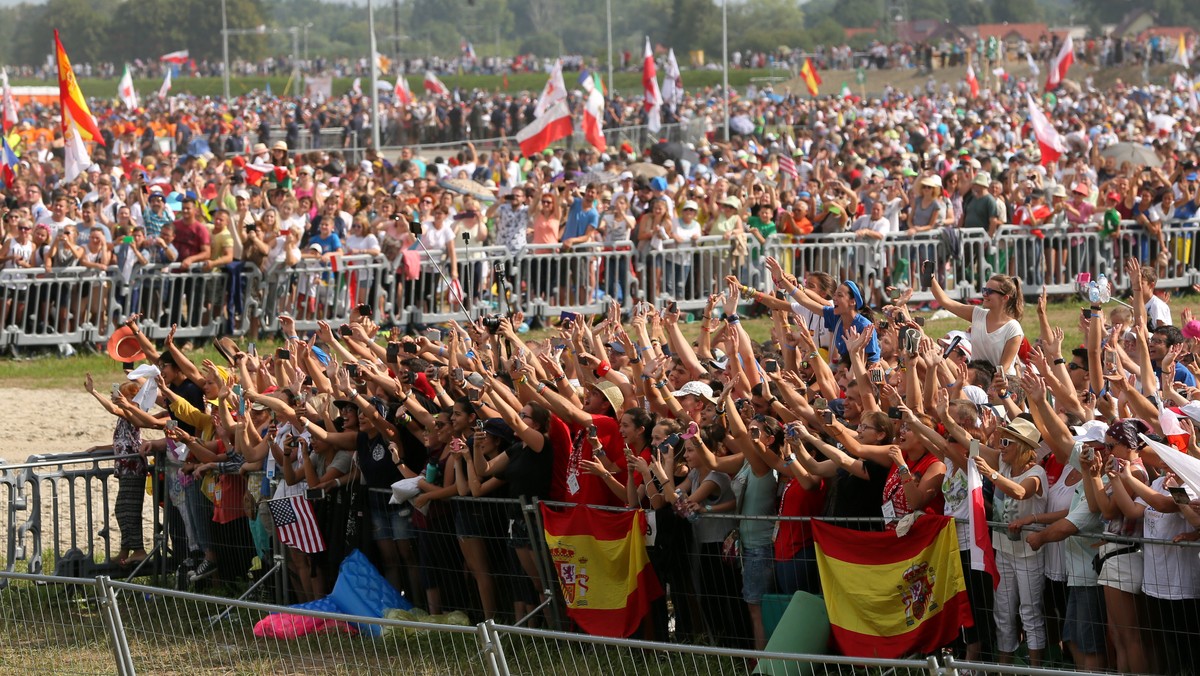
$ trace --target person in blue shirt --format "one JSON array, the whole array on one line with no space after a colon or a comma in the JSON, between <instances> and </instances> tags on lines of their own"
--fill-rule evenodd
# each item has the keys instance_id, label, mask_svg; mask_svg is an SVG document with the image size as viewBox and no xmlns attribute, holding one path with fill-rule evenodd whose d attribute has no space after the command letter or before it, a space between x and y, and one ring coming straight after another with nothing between
<instances>
[{"instance_id":1,"label":"person in blue shirt","mask_svg":"<svg viewBox=\"0 0 1200 676\"><path fill-rule=\"evenodd\" d=\"M1148 342L1148 350L1153 364L1156 377L1162 377L1161 364L1169 349L1174 346L1185 342L1185 338L1182 332L1178 327L1170 325L1158 326L1150 335ZM1196 387L1196 379L1183 363L1176 361L1174 367L1173 381L1190 387Z\"/></svg>"},{"instance_id":2,"label":"person in blue shirt","mask_svg":"<svg viewBox=\"0 0 1200 676\"><path fill-rule=\"evenodd\" d=\"M850 326L861 332L874 323L862 312L867 308L861 290L854 281L846 280L839 285L833 295L832 305L826 305L807 293L800 292L790 295L794 300L811 312L822 317L826 328L834 335L834 348L841 359L848 361L848 349L846 343L846 334ZM872 333L864 351L869 364L878 362L882 356L877 334ZM776 259L768 257L765 263L776 281L777 288L783 281L782 269ZM767 297L766 293L754 296L760 301Z\"/></svg>"},{"instance_id":3,"label":"person in blue shirt","mask_svg":"<svg viewBox=\"0 0 1200 676\"><path fill-rule=\"evenodd\" d=\"M587 186L581 195L575 197L570 205L560 240L565 249L593 240L599 221L599 213L595 207L596 197L598 191L596 185L592 184Z\"/></svg>"}]
</instances>

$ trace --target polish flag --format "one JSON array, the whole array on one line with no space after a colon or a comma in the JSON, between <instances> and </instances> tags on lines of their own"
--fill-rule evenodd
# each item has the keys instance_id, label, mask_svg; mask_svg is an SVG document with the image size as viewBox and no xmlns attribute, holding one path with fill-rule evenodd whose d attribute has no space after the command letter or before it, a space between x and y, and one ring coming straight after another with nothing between
<instances>
[{"instance_id":1,"label":"polish flag","mask_svg":"<svg viewBox=\"0 0 1200 676\"><path fill-rule=\"evenodd\" d=\"M246 163L244 168L247 183L254 185L258 185L262 178L275 172L277 168L273 164L267 163ZM285 173L287 168L284 168Z\"/></svg>"},{"instance_id":2,"label":"polish flag","mask_svg":"<svg viewBox=\"0 0 1200 676\"><path fill-rule=\"evenodd\" d=\"M189 60L189 50L182 50L180 51L173 52L160 56L160 62L166 62L181 65L185 63Z\"/></svg>"},{"instance_id":3,"label":"polish flag","mask_svg":"<svg viewBox=\"0 0 1200 676\"><path fill-rule=\"evenodd\" d=\"M992 576L994 589L998 587L1000 578L991 541L990 532L986 516L982 483L978 470L974 463L968 458L966 471L970 504L969 520L971 569L986 572Z\"/></svg>"},{"instance_id":4,"label":"polish flag","mask_svg":"<svg viewBox=\"0 0 1200 676\"><path fill-rule=\"evenodd\" d=\"M409 86L405 77L401 74L397 79L394 91L395 102L399 105L411 105L413 102L413 97Z\"/></svg>"},{"instance_id":5,"label":"polish flag","mask_svg":"<svg viewBox=\"0 0 1200 676\"><path fill-rule=\"evenodd\" d=\"M648 36L645 42L642 79L644 91L643 107L647 115L647 129L652 133L656 133L661 127L661 109L663 101L657 80L657 75L653 52Z\"/></svg>"},{"instance_id":6,"label":"polish flag","mask_svg":"<svg viewBox=\"0 0 1200 676\"><path fill-rule=\"evenodd\" d=\"M536 104L534 111L535 118L541 116L556 103L561 100L565 100L567 92L562 72L562 60L558 59L555 64Z\"/></svg>"},{"instance_id":7,"label":"polish flag","mask_svg":"<svg viewBox=\"0 0 1200 676\"><path fill-rule=\"evenodd\" d=\"M1049 70L1045 88L1048 91L1054 90L1062 81L1066 76L1068 70L1074 61L1074 51L1072 37L1068 34L1062 45Z\"/></svg>"},{"instance_id":8,"label":"polish flag","mask_svg":"<svg viewBox=\"0 0 1200 676\"><path fill-rule=\"evenodd\" d=\"M528 157L536 155L548 147L552 143L573 133L573 126L569 110L565 99L557 102L548 109L544 115L539 116L530 124L519 131L516 137L521 149L522 155Z\"/></svg>"},{"instance_id":9,"label":"polish flag","mask_svg":"<svg viewBox=\"0 0 1200 676\"><path fill-rule=\"evenodd\" d=\"M969 87L971 97L976 99L979 95L979 84L975 73L972 66L968 64L966 72L966 81Z\"/></svg>"},{"instance_id":10,"label":"polish flag","mask_svg":"<svg viewBox=\"0 0 1200 676\"><path fill-rule=\"evenodd\" d=\"M1067 149L1063 139L1028 92L1026 92L1027 105L1029 110L1030 122L1041 151L1040 165L1044 166L1057 161Z\"/></svg>"},{"instance_id":11,"label":"polish flag","mask_svg":"<svg viewBox=\"0 0 1200 676\"><path fill-rule=\"evenodd\" d=\"M605 106L604 96L600 92L598 87L593 87L587 97L583 113L583 130L586 141L594 147L598 152L602 153L606 151L607 145L603 130L603 125Z\"/></svg>"},{"instance_id":12,"label":"polish flag","mask_svg":"<svg viewBox=\"0 0 1200 676\"><path fill-rule=\"evenodd\" d=\"M2 97L0 97L0 120L4 132L8 133L19 121L18 109L15 100L7 75L6 69L0 69L0 87L2 87Z\"/></svg>"},{"instance_id":13,"label":"polish flag","mask_svg":"<svg viewBox=\"0 0 1200 676\"><path fill-rule=\"evenodd\" d=\"M171 69L167 69L164 80L157 94L158 98L162 99L167 97L168 94L172 87L172 73Z\"/></svg>"},{"instance_id":14,"label":"polish flag","mask_svg":"<svg viewBox=\"0 0 1200 676\"><path fill-rule=\"evenodd\" d=\"M425 91L436 96L447 96L451 93L446 85L431 71L427 71L425 75L423 87Z\"/></svg>"}]
</instances>

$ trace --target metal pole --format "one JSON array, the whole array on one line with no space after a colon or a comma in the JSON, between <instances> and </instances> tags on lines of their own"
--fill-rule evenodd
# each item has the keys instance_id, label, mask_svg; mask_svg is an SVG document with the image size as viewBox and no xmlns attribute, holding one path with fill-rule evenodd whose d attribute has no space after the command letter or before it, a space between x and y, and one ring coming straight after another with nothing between
<instances>
[{"instance_id":1,"label":"metal pole","mask_svg":"<svg viewBox=\"0 0 1200 676\"><path fill-rule=\"evenodd\" d=\"M613 53L612 30L611 0L606 0L607 30L607 64L608 86L609 96L613 96Z\"/></svg>"},{"instance_id":2,"label":"metal pole","mask_svg":"<svg viewBox=\"0 0 1200 676\"><path fill-rule=\"evenodd\" d=\"M292 35L292 80L294 84L293 95L297 97L302 96L300 62L299 64L300 52L300 48L299 41L301 28L293 26L289 29Z\"/></svg>"},{"instance_id":3,"label":"metal pole","mask_svg":"<svg viewBox=\"0 0 1200 676\"><path fill-rule=\"evenodd\" d=\"M230 87L228 30L227 23L226 0L221 0L222 18L223 60L223 95L227 105L230 99Z\"/></svg>"},{"instance_id":4,"label":"metal pole","mask_svg":"<svg viewBox=\"0 0 1200 676\"><path fill-rule=\"evenodd\" d=\"M730 139L729 108L728 50L728 37L727 8L728 0L722 0L722 42L723 64L723 103L722 103L724 119L724 139L727 143Z\"/></svg>"},{"instance_id":5,"label":"metal pole","mask_svg":"<svg viewBox=\"0 0 1200 676\"><path fill-rule=\"evenodd\" d=\"M379 113L377 80L377 52L376 37L374 25L373 0L367 0L370 56L369 54L370 74L371 128L372 147L377 150L380 146Z\"/></svg>"}]
</instances>

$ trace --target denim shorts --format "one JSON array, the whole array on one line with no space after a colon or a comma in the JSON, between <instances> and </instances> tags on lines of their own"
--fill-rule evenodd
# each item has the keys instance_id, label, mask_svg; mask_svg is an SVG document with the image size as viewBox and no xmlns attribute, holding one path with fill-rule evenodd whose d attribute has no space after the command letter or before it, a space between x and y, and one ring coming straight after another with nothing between
<instances>
[{"instance_id":1,"label":"denim shorts","mask_svg":"<svg viewBox=\"0 0 1200 676\"><path fill-rule=\"evenodd\" d=\"M772 544L768 544L761 547L743 549L742 554L743 582L743 600L750 604L760 604L763 596L773 591L774 585L774 549Z\"/></svg>"},{"instance_id":2,"label":"denim shorts","mask_svg":"<svg viewBox=\"0 0 1200 676\"><path fill-rule=\"evenodd\" d=\"M1098 586L1073 586L1068 588L1068 598L1062 636L1064 641L1074 642L1079 649L1086 654L1105 654L1106 616L1102 589Z\"/></svg>"},{"instance_id":3,"label":"denim shorts","mask_svg":"<svg viewBox=\"0 0 1200 676\"><path fill-rule=\"evenodd\" d=\"M389 504L390 496L386 494L371 491L369 495L369 506L372 528L373 539L377 541L392 540L408 540L415 539L416 535L411 523L411 507L406 503L402 505Z\"/></svg>"}]
</instances>

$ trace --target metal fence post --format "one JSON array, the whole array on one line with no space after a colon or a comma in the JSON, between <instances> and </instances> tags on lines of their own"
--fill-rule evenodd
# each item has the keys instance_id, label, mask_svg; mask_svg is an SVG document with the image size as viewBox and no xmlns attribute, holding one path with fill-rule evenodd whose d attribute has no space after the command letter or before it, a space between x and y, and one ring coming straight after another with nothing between
<instances>
[{"instance_id":1,"label":"metal fence post","mask_svg":"<svg viewBox=\"0 0 1200 676\"><path fill-rule=\"evenodd\" d=\"M539 501L531 504L522 496L521 501L521 510L525 520L531 543L537 554L534 559L542 583L543 591L547 594L555 627L563 627L564 619L561 608L558 602L559 594L559 587L555 570L552 559L547 548L544 525L542 520Z\"/></svg>"},{"instance_id":2,"label":"metal fence post","mask_svg":"<svg viewBox=\"0 0 1200 676\"><path fill-rule=\"evenodd\" d=\"M108 584L109 580L107 576L98 576L96 580L100 596L99 600L102 610L101 616L108 633L115 660L117 673L122 676L133 676L136 672L133 663L119 608L115 590Z\"/></svg>"},{"instance_id":3,"label":"metal fence post","mask_svg":"<svg viewBox=\"0 0 1200 676\"><path fill-rule=\"evenodd\" d=\"M489 619L480 625L483 629L489 640L491 651L489 655L489 666L493 666L495 676L510 676L510 670L504 652L501 633L496 629L496 624L493 619Z\"/></svg>"},{"instance_id":4,"label":"metal fence post","mask_svg":"<svg viewBox=\"0 0 1200 676\"><path fill-rule=\"evenodd\" d=\"M943 668L939 663L937 658L934 654L927 657L927 662L929 666L929 676L942 676L945 672Z\"/></svg>"}]
</instances>

